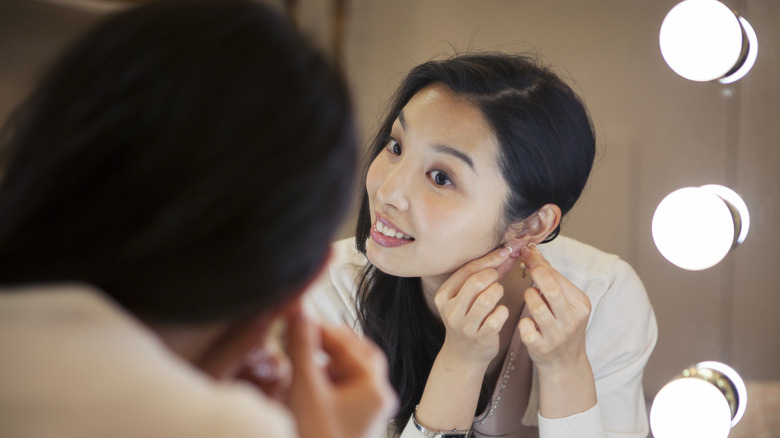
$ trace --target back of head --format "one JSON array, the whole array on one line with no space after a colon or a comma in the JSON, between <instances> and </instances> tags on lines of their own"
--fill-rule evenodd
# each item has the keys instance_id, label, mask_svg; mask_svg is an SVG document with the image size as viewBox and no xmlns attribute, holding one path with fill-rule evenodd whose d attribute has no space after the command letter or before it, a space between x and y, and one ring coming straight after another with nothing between
<instances>
[{"instance_id":1,"label":"back of head","mask_svg":"<svg viewBox=\"0 0 780 438\"><path fill-rule=\"evenodd\" d=\"M505 225L523 220L547 203L559 205L564 215L572 208L579 198L590 174L595 155L595 140L591 122L585 106L571 88L549 68L526 56L497 53L479 53L462 55L439 61L430 61L414 68L400 85L390 110L377 135L371 149L371 160L383 149L394 121L407 102L421 89L432 83L443 83L459 96L478 107L492 128L500 148L498 159L503 176L510 189L510 194L504 206L503 219ZM366 198L364 198L358 223L357 233L359 249L368 236L369 224ZM557 228L547 239L552 240L559 233Z\"/></svg>"},{"instance_id":2,"label":"back of head","mask_svg":"<svg viewBox=\"0 0 780 438\"><path fill-rule=\"evenodd\" d=\"M345 212L352 185L356 148L349 100L342 79L279 12L250 0L167 1L141 6L114 15L84 35L59 60L6 127L4 146L5 167L0 193L0 284L76 281L94 284L139 316L162 322L197 322L231 317L278 305L301 287L320 267L332 236Z\"/></svg>"}]
</instances>

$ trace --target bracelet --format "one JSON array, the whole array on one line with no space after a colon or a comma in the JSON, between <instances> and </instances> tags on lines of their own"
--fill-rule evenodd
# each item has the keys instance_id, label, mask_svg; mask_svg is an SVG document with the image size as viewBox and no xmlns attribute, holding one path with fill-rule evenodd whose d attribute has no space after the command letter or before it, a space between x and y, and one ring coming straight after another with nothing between
<instances>
[{"instance_id":1,"label":"bracelet","mask_svg":"<svg viewBox=\"0 0 780 438\"><path fill-rule=\"evenodd\" d=\"M428 430L417 421L416 412L419 405L415 406L415 410L412 416L412 420L415 427L423 434L428 438L469 438L471 434L470 429L463 430L459 430L455 429L448 431L440 431L436 432Z\"/></svg>"}]
</instances>

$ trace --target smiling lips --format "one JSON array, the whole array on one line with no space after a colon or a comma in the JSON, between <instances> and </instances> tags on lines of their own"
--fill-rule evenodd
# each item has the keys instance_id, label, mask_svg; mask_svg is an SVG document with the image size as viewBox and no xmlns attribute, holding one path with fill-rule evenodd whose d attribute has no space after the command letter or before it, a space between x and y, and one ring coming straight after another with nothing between
<instances>
[{"instance_id":1,"label":"smiling lips","mask_svg":"<svg viewBox=\"0 0 780 438\"><path fill-rule=\"evenodd\" d=\"M397 230L380 218L374 224L371 228L371 238L382 247L394 247L413 242L413 238Z\"/></svg>"}]
</instances>

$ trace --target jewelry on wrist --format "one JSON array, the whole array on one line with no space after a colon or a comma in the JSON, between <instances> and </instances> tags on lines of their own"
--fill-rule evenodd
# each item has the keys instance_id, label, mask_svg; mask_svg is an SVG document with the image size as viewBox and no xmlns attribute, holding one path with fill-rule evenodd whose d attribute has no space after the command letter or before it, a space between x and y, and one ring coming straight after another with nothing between
<instances>
[{"instance_id":1,"label":"jewelry on wrist","mask_svg":"<svg viewBox=\"0 0 780 438\"><path fill-rule=\"evenodd\" d=\"M455 429L447 431L431 431L426 428L419 423L416 416L416 412L419 405L415 406L415 410L412 416L414 426L428 438L469 438L471 435L471 429L459 430Z\"/></svg>"}]
</instances>

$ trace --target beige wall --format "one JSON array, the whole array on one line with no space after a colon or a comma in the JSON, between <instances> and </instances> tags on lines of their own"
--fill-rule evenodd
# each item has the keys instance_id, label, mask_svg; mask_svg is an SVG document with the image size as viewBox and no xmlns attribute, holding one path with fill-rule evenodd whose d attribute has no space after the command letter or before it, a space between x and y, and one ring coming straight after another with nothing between
<instances>
[{"instance_id":1,"label":"beige wall","mask_svg":"<svg viewBox=\"0 0 780 438\"><path fill-rule=\"evenodd\" d=\"M363 130L371 132L395 86L409 68L434 56L472 50L538 51L572 81L587 103L596 124L600 154L590 184L580 204L568 218L564 233L621 256L632 264L645 282L659 322L659 343L646 371L645 383L649 396L690 363L717 359L733 365L746 379L780 379L780 319L775 315L780 307L780 230L775 225L780 208L780 86L777 79L780 74L780 3L775 0L750 0L724 3L741 11L757 31L761 48L755 67L747 77L733 85L689 82L673 73L665 64L658 49L658 31L666 13L676 4L677 0L556 0L534 1L485 0L356 0L350 3L344 62L354 93ZM702 272L682 271L664 260L655 248L650 233L652 214L662 198L677 188L713 183L727 185L741 194L751 211L752 223L748 240L716 267Z\"/></svg>"},{"instance_id":2,"label":"beige wall","mask_svg":"<svg viewBox=\"0 0 780 438\"><path fill-rule=\"evenodd\" d=\"M656 42L661 21L677 0L354 0L347 2L342 62L352 87L363 132L371 132L399 79L413 66L437 55L474 50L538 51L574 82L589 106L598 131L600 154L591 182L581 202L564 227L564 233L624 257L636 268L646 285L659 321L659 343L646 371L646 387L649 395L688 364L704 360L721 360L733 365L746 379L780 379L780 285L780 230L776 224L780 208L780 86L777 79L780 75L780 3L776 0L724 1L742 12L758 33L761 49L753 72L734 85L689 82L675 75L663 62ZM659 201L675 188L711 183L724 184L740 192L751 211L752 226L746 242L716 267L702 272L684 272L664 260L656 251L650 235L650 220ZM89 14L69 12L23 0L0 0L0 117L4 117L50 53L91 20ZM329 48L331 27L316 17L334 9L328 0L299 1L300 22Z\"/></svg>"}]
</instances>

